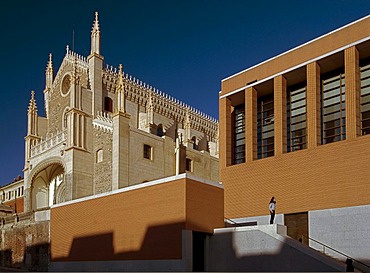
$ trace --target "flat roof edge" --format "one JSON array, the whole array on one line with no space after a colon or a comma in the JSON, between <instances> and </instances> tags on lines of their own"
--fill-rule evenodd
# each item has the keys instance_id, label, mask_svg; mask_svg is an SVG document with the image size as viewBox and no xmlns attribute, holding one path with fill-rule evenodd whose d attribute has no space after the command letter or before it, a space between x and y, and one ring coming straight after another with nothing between
<instances>
[{"instance_id":1,"label":"flat roof edge","mask_svg":"<svg viewBox=\"0 0 370 273\"><path fill-rule=\"evenodd\" d=\"M300 48L312 43L325 37L333 34L352 25L367 19L368 18L370 18L370 14L366 16L359 19L334 30L322 35L307 42L291 49L271 58L243 70L227 77L227 78L222 79L221 82L223 82L229 80L229 79L253 69L263 64L271 61L289 53Z\"/></svg>"},{"instance_id":2,"label":"flat roof edge","mask_svg":"<svg viewBox=\"0 0 370 273\"><path fill-rule=\"evenodd\" d=\"M198 182L219 188L223 188L222 184L218 182L205 179L199 177L195 175L187 173L181 173L183 174L176 175L155 180L134 185L103 193L84 197L72 200L57 204L52 205L50 208L55 208L81 202L99 198L117 194L130 191L153 186L157 185L171 182L177 180L184 179L191 179Z\"/></svg>"}]
</instances>

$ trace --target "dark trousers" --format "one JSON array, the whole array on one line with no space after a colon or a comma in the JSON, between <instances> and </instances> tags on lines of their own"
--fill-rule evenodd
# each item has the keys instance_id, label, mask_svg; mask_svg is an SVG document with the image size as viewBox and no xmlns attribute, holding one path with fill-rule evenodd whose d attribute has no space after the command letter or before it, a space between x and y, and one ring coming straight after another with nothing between
<instances>
[{"instance_id":1,"label":"dark trousers","mask_svg":"<svg viewBox=\"0 0 370 273\"><path fill-rule=\"evenodd\" d=\"M275 210L272 212L270 212L270 224L273 224L275 216Z\"/></svg>"}]
</instances>

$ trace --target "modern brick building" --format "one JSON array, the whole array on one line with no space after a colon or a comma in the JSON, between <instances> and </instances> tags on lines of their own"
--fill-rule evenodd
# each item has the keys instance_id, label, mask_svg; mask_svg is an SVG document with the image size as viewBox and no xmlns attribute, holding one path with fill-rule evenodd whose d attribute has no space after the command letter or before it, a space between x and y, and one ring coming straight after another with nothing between
<instances>
[{"instance_id":1,"label":"modern brick building","mask_svg":"<svg viewBox=\"0 0 370 273\"><path fill-rule=\"evenodd\" d=\"M290 236L319 248L308 236L354 257L369 261L370 229L368 225L370 218L370 18L368 16L290 50L222 80L222 88L219 95L220 115L220 176L225 188L225 217L230 218L237 222L268 223L268 202L273 195L277 200L277 222L286 225Z\"/></svg>"}]
</instances>

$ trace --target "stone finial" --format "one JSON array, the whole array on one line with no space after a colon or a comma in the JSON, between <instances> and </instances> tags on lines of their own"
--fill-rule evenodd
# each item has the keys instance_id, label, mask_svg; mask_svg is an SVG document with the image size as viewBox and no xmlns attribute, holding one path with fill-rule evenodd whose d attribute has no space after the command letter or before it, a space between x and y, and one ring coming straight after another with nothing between
<instances>
[{"instance_id":1,"label":"stone finial","mask_svg":"<svg viewBox=\"0 0 370 273\"><path fill-rule=\"evenodd\" d=\"M92 32L100 32L98 17L98 13L96 10L95 14L95 18L93 24Z\"/></svg>"},{"instance_id":2,"label":"stone finial","mask_svg":"<svg viewBox=\"0 0 370 273\"><path fill-rule=\"evenodd\" d=\"M119 64L118 80L117 87L116 86L116 91L123 91L123 84L124 86L123 79L123 68L122 64Z\"/></svg>"},{"instance_id":3,"label":"stone finial","mask_svg":"<svg viewBox=\"0 0 370 273\"><path fill-rule=\"evenodd\" d=\"M95 53L100 55L100 47L101 43L100 38L100 30L98 18L98 12L95 12L95 19L93 23L91 34L91 54L93 54Z\"/></svg>"},{"instance_id":4,"label":"stone finial","mask_svg":"<svg viewBox=\"0 0 370 273\"><path fill-rule=\"evenodd\" d=\"M47 71L53 71L52 57L52 53L49 54L49 59L47 65Z\"/></svg>"},{"instance_id":5,"label":"stone finial","mask_svg":"<svg viewBox=\"0 0 370 273\"><path fill-rule=\"evenodd\" d=\"M34 96L35 93L32 89L31 94L31 98L29 103L28 112L29 113L37 111L37 107L36 102Z\"/></svg>"}]
</instances>

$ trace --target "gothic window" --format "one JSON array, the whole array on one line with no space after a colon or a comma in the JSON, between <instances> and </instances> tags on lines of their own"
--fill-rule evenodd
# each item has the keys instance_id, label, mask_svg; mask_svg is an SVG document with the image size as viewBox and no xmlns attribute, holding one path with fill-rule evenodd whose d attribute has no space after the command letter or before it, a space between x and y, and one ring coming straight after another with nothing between
<instances>
[{"instance_id":1,"label":"gothic window","mask_svg":"<svg viewBox=\"0 0 370 273\"><path fill-rule=\"evenodd\" d=\"M196 138L194 135L191 140L192 140L193 148L193 149L198 150L198 146L197 143Z\"/></svg>"},{"instance_id":2,"label":"gothic window","mask_svg":"<svg viewBox=\"0 0 370 273\"><path fill-rule=\"evenodd\" d=\"M157 127L157 136L163 137L162 136L164 135L163 131L163 127L162 124L159 124Z\"/></svg>"},{"instance_id":3,"label":"gothic window","mask_svg":"<svg viewBox=\"0 0 370 273\"><path fill-rule=\"evenodd\" d=\"M103 161L103 149L99 149L96 153L96 163L99 163Z\"/></svg>"},{"instance_id":4,"label":"gothic window","mask_svg":"<svg viewBox=\"0 0 370 273\"><path fill-rule=\"evenodd\" d=\"M111 98L107 97L105 97L104 102L104 109L105 111L110 112L112 113L113 111L113 102Z\"/></svg>"},{"instance_id":5,"label":"gothic window","mask_svg":"<svg viewBox=\"0 0 370 273\"><path fill-rule=\"evenodd\" d=\"M152 147L149 145L144 144L143 155L143 157L147 159L152 160Z\"/></svg>"},{"instance_id":6,"label":"gothic window","mask_svg":"<svg viewBox=\"0 0 370 273\"><path fill-rule=\"evenodd\" d=\"M69 109L69 107L66 107L63 112L62 128L65 129L67 128L67 117L68 119L67 113Z\"/></svg>"},{"instance_id":7,"label":"gothic window","mask_svg":"<svg viewBox=\"0 0 370 273\"><path fill-rule=\"evenodd\" d=\"M191 172L193 171L193 163L191 159L187 158L186 159L186 171Z\"/></svg>"},{"instance_id":8,"label":"gothic window","mask_svg":"<svg viewBox=\"0 0 370 273\"><path fill-rule=\"evenodd\" d=\"M321 91L321 116L322 144L330 143L346 139L346 135L345 120L346 116L345 111L345 77L343 73L339 72L334 74L334 76L326 77L322 80Z\"/></svg>"}]
</instances>

